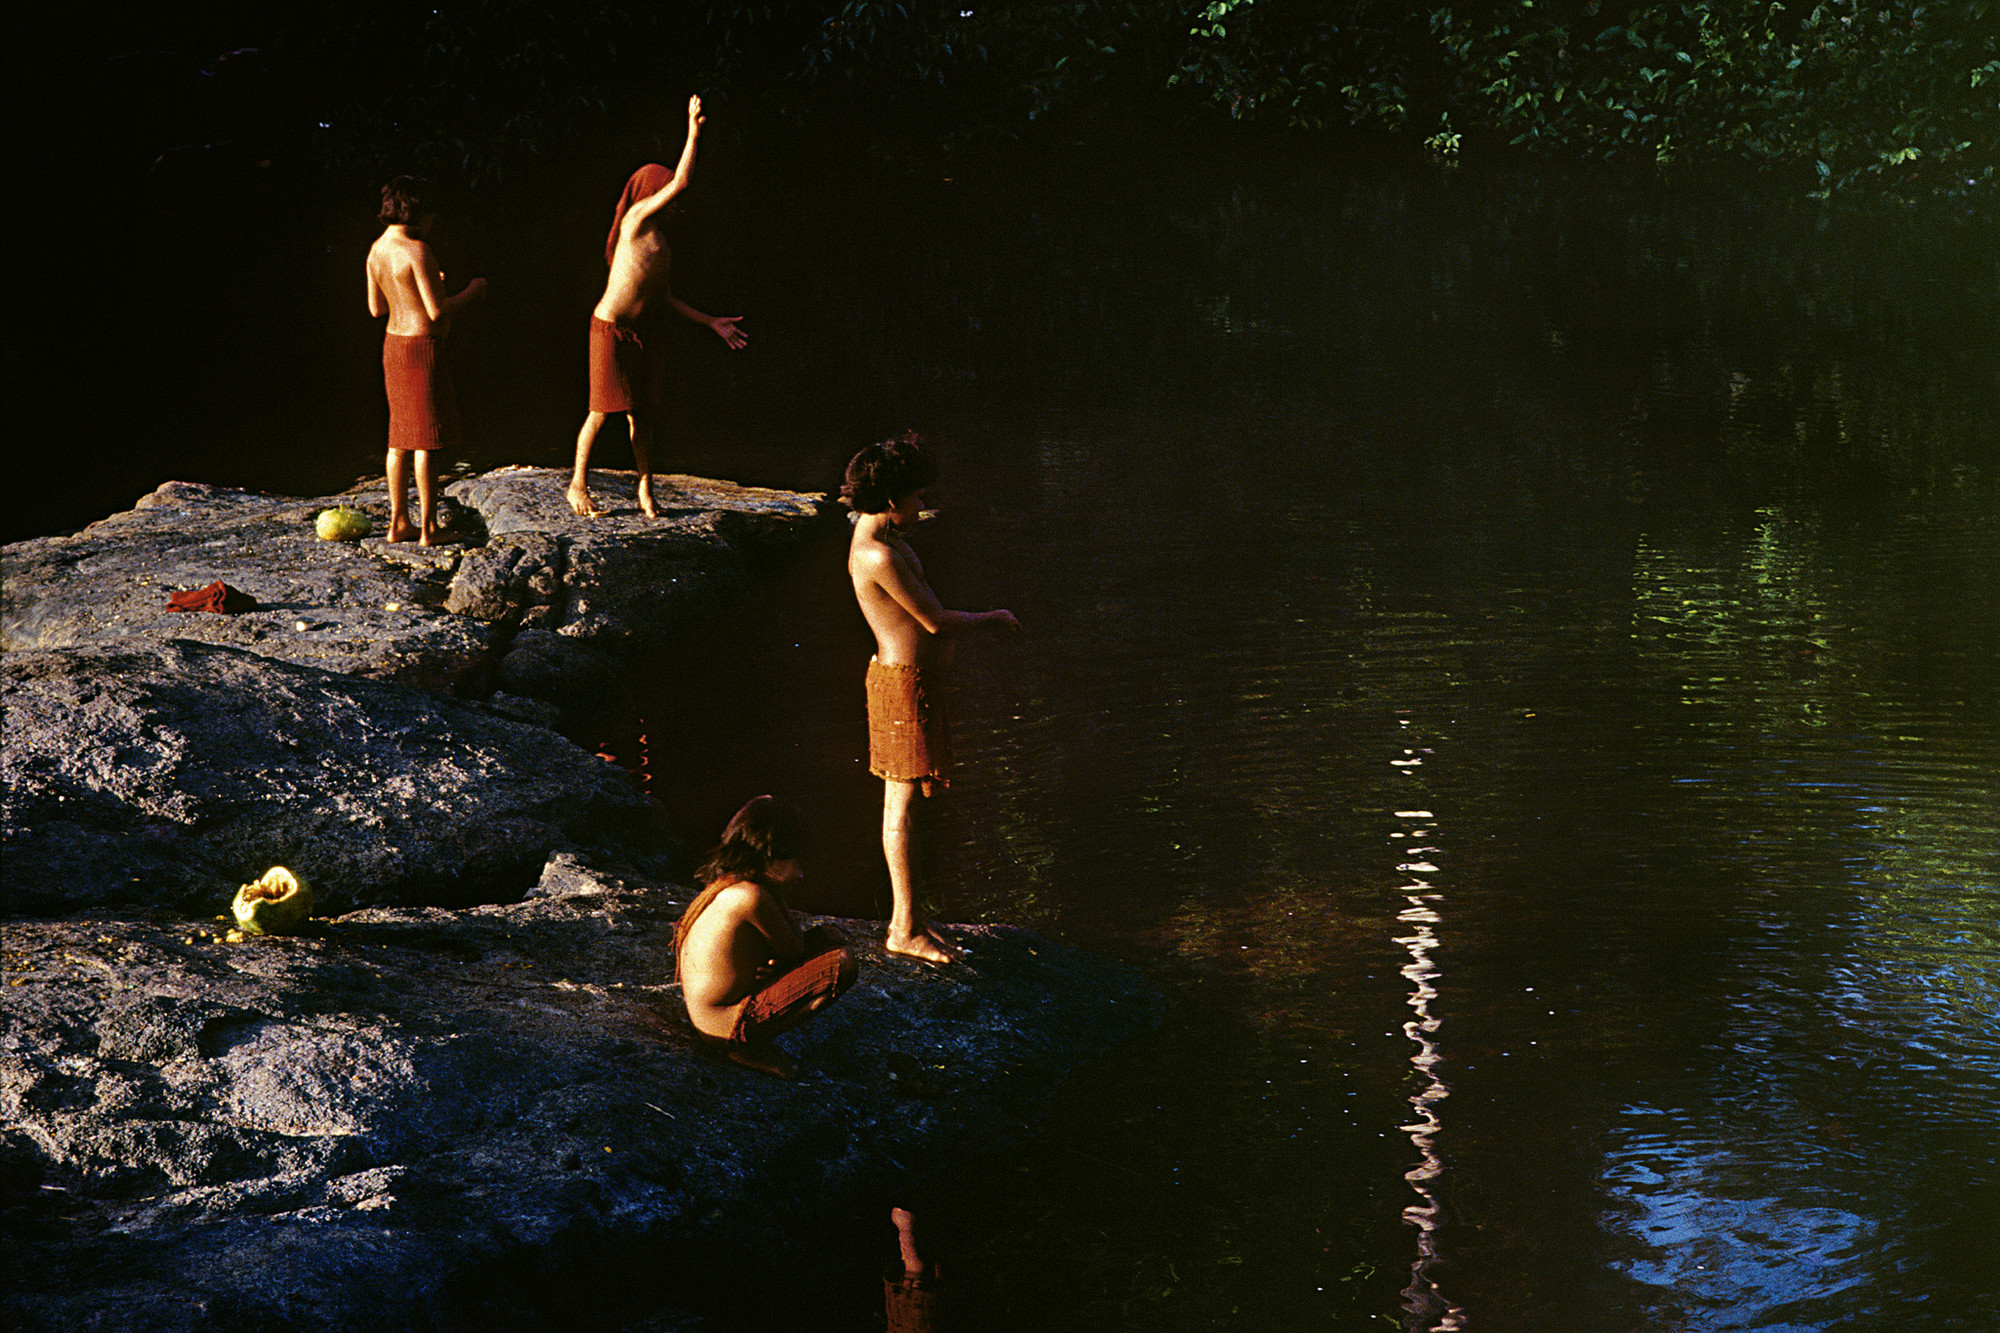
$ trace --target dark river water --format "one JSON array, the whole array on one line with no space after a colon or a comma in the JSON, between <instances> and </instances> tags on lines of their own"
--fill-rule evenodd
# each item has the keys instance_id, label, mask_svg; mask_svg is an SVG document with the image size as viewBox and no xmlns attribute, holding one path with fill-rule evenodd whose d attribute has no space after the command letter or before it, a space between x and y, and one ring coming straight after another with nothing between
<instances>
[{"instance_id":1,"label":"dark river water","mask_svg":"<svg viewBox=\"0 0 2000 1333\"><path fill-rule=\"evenodd\" d=\"M679 287L703 309L745 316L746 354L690 330L668 468L821 491L858 444L916 427L942 451L941 518L915 540L947 605L1013 608L1024 632L966 649L957 680L959 776L932 823L926 897L944 920L1015 921L1137 963L1167 994L1165 1025L1075 1081L1037 1136L926 1188L927 1220L972 1330L1992 1330L2000 1318L2000 230L1923 210L1832 210L1775 194L1394 172L1352 162L1237 162L1194 154L942 180L863 173L832 190L738 171L689 217ZM376 345L360 306L366 213L330 242L271 244L220 290L170 235L132 349L165 359L99 415L108 461L78 523L174 476L316 491L380 466ZM815 817L815 908L879 912L879 784L866 776L859 676L868 650L833 533L645 683L656 793L696 842L749 793L788 794ZM487 271L495 298L457 337L474 465L562 462L582 409L583 336L615 174L585 210L471 221L439 239L456 278ZM861 1264L827 1326L881 1327Z\"/></svg>"}]
</instances>

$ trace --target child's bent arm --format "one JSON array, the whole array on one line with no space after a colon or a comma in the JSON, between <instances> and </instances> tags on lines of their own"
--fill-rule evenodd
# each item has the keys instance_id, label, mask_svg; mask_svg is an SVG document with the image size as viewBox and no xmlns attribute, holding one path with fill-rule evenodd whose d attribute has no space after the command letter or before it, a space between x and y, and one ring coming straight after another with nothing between
<instances>
[{"instance_id":1,"label":"child's bent arm","mask_svg":"<svg viewBox=\"0 0 2000 1333\"><path fill-rule=\"evenodd\" d=\"M444 300L441 304L446 314L454 313L482 296L487 286L486 280L482 277L472 279L459 293Z\"/></svg>"},{"instance_id":2,"label":"child's bent arm","mask_svg":"<svg viewBox=\"0 0 2000 1333\"><path fill-rule=\"evenodd\" d=\"M411 264L412 277L416 292L428 318L434 322L445 318L450 312L438 289L437 282L440 276L428 248L424 247L418 259Z\"/></svg>"}]
</instances>

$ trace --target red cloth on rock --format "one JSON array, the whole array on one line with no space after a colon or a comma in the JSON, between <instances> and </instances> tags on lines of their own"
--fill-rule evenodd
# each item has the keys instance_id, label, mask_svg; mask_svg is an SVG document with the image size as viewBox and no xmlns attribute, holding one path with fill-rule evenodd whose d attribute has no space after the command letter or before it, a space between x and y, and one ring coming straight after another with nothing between
<instances>
[{"instance_id":1,"label":"red cloth on rock","mask_svg":"<svg viewBox=\"0 0 2000 1333\"><path fill-rule=\"evenodd\" d=\"M171 611L188 612L203 611L230 614L257 609L258 604L254 598L218 580L200 589L176 592L170 596L167 609Z\"/></svg>"}]
</instances>

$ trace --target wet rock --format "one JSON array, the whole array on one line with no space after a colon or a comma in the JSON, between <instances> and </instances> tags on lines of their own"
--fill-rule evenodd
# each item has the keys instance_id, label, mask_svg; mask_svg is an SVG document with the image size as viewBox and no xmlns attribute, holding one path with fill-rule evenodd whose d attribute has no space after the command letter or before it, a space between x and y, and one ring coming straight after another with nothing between
<instances>
[{"instance_id":1,"label":"wet rock","mask_svg":"<svg viewBox=\"0 0 2000 1333\"><path fill-rule=\"evenodd\" d=\"M698 1053L673 980L670 931L686 893L650 879L610 875L568 855L555 857L530 900L461 910L371 908L326 923L318 937L198 945L172 920L10 924L0 1065L10 1282L1 1308L10 1329L345 1330L700 1327L707 1271L721 1260L744 1290L798 1291L831 1233L874 1215L893 1184L1019 1134L1075 1066L1158 1021L1158 997L1132 971L1013 928L959 927L970 959L941 970L882 955L867 923L843 923L863 961L856 988L783 1042L807 1069L787 1084Z\"/></svg>"},{"instance_id":2,"label":"wet rock","mask_svg":"<svg viewBox=\"0 0 2000 1333\"><path fill-rule=\"evenodd\" d=\"M229 647L178 641L6 654L0 661L5 714L0 774L4 774L5 909L14 913L60 913L141 906L224 912L237 886L282 863L311 882L323 914L380 902L458 904L515 898L532 886L551 850L579 845L657 855L671 846L657 812L623 772L541 728L506 719L481 706L395 685L290 665Z\"/></svg>"}]
</instances>

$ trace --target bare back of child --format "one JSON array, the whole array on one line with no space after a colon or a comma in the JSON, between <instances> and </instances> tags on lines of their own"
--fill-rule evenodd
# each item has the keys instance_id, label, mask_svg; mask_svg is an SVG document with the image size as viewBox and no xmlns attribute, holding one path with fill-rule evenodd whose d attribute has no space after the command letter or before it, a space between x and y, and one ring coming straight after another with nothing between
<instances>
[{"instance_id":1,"label":"bare back of child","mask_svg":"<svg viewBox=\"0 0 2000 1333\"><path fill-rule=\"evenodd\" d=\"M706 886L685 910L676 931L676 969L690 1021L703 1040L732 1061L782 1077L794 1076L797 1063L771 1039L803 1022L845 992L857 975L857 964L836 933L823 926L801 933L783 893L802 881L803 823L794 808L767 795L749 801L731 820L720 843L697 874Z\"/></svg>"}]
</instances>

